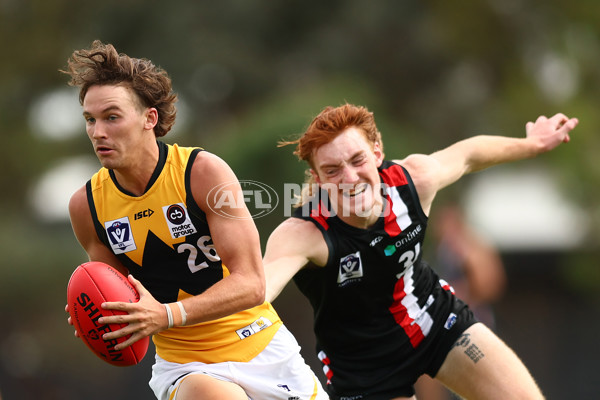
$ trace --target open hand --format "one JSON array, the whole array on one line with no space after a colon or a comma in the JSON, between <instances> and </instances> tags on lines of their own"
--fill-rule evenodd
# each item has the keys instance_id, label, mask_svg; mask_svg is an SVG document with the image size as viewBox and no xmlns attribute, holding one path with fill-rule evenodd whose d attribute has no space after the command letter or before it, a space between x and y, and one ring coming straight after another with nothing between
<instances>
[{"instance_id":1,"label":"open hand","mask_svg":"<svg viewBox=\"0 0 600 400\"><path fill-rule=\"evenodd\" d=\"M538 142L537 145L540 153L552 150L560 144L563 143L567 143L570 141L570 137L569 133L576 127L579 122L577 118L569 118L560 112L549 118L542 116L538 117L535 122L528 122L526 125L527 138Z\"/></svg>"},{"instance_id":2,"label":"open hand","mask_svg":"<svg viewBox=\"0 0 600 400\"><path fill-rule=\"evenodd\" d=\"M121 350L131 345L144 337L149 336L167 328L167 319L165 307L155 299L145 287L136 279L131 274L127 277L140 295L140 299L137 303L121 302L106 302L101 305L102 308L108 310L117 310L127 313L123 315L106 316L102 317L97 321L101 324L127 324L127 326L115 331L104 334L102 338L106 341L126 336L131 335L127 340L115 346L115 350Z\"/></svg>"}]
</instances>

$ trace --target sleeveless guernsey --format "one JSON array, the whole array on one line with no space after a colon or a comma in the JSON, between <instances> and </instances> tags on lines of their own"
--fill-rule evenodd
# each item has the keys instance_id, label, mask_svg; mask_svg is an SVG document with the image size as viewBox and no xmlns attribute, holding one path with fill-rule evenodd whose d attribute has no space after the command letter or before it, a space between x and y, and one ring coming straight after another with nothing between
<instances>
[{"instance_id":1,"label":"sleeveless guernsey","mask_svg":"<svg viewBox=\"0 0 600 400\"><path fill-rule=\"evenodd\" d=\"M191 168L198 153L203 149L182 147L157 142L159 147L159 162L144 194L136 197L119 186L113 171L102 167L87 183L87 196L98 237L119 259L132 275L142 283L160 303L172 302L199 294L229 274L227 267L223 264L215 249L204 213L194 201L190 187ZM218 319L184 327L177 327L162 331L153 336L157 354L167 361L181 363L198 361L208 363L231 361L245 362L251 360L267 346L282 322L270 304L266 302L259 306Z\"/></svg>"},{"instance_id":2,"label":"sleeveless guernsey","mask_svg":"<svg viewBox=\"0 0 600 400\"><path fill-rule=\"evenodd\" d=\"M294 217L310 221L320 229L328 246L329 254L325 267L308 266L297 273L294 280L301 292L309 299L314 311L314 329L317 339L317 352L327 378L328 390L332 398L360 398L376 392L396 393L394 388L404 385L410 386L416 369L423 368L417 360L431 344L427 337L444 328L448 331L454 323L448 319L454 305L452 295L429 266L421 261L421 253L428 219L421 208L417 193L407 171L402 166L386 160L379 169L384 201L384 212L374 226L368 229L360 229L349 225L331 213L326 192L314 197L295 212Z\"/></svg>"}]
</instances>

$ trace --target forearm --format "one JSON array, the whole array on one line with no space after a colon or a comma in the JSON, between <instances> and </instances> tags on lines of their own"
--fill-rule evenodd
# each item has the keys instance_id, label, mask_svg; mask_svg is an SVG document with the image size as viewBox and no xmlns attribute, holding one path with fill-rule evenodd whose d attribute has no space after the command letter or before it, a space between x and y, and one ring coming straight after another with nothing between
<instances>
[{"instance_id":1,"label":"forearm","mask_svg":"<svg viewBox=\"0 0 600 400\"><path fill-rule=\"evenodd\" d=\"M498 136L477 136L455 144L463 148L465 156L466 172L474 172L498 164L530 158L554 149L562 143L566 143L570 141L569 133L578 125L578 119L574 118L569 119L563 114L559 113L550 118L539 116L535 122L527 122L526 127L526 138L517 138Z\"/></svg>"},{"instance_id":2,"label":"forearm","mask_svg":"<svg viewBox=\"0 0 600 400\"><path fill-rule=\"evenodd\" d=\"M250 277L239 274L233 274L226 277L209 288L201 294L181 300L187 313L187 324L190 325L220 318L254 307L263 303L265 298L265 281L259 277Z\"/></svg>"},{"instance_id":3,"label":"forearm","mask_svg":"<svg viewBox=\"0 0 600 400\"><path fill-rule=\"evenodd\" d=\"M500 136L496 136L480 135L460 141L448 148L449 152L448 156L452 157L458 154L463 154L465 162L464 168L466 173L476 172L495 165L526 159L532 158L543 152L544 148L537 141L527 138L516 138Z\"/></svg>"},{"instance_id":4,"label":"forearm","mask_svg":"<svg viewBox=\"0 0 600 400\"><path fill-rule=\"evenodd\" d=\"M267 277L266 297L266 301L273 302L281 292L290 280L287 276L283 276L279 274L268 272L275 272L272 270L266 269Z\"/></svg>"},{"instance_id":5,"label":"forearm","mask_svg":"<svg viewBox=\"0 0 600 400\"><path fill-rule=\"evenodd\" d=\"M485 169L495 165L534 157L544 151L539 145L537 140L530 138L514 138L510 137L481 135L462 140L444 149L427 156L419 155L411 155L404 160L400 161L410 172L420 197L423 209L427 214L436 193L440 190L452 184L467 174Z\"/></svg>"},{"instance_id":6,"label":"forearm","mask_svg":"<svg viewBox=\"0 0 600 400\"><path fill-rule=\"evenodd\" d=\"M267 287L266 285L266 301L272 302L276 299L296 273L308 262L305 257L290 257L282 256L278 258L272 258L267 251L264 261Z\"/></svg>"},{"instance_id":7,"label":"forearm","mask_svg":"<svg viewBox=\"0 0 600 400\"><path fill-rule=\"evenodd\" d=\"M99 319L99 323L104 324L118 323L127 325L126 327L104 335L104 340L110 340L132 334L129 338L115 347L116 351L122 349L145 337L169 328L195 324L224 317L252 307L261 304L264 300L265 285L263 275L258 273L255 278L244 276L240 274L232 274L221 280L201 294L183 299L179 302L160 304L141 283L129 275L129 279L141 296L137 303L119 302L110 302L102 304L102 308L123 311L123 315L106 316Z\"/></svg>"}]
</instances>

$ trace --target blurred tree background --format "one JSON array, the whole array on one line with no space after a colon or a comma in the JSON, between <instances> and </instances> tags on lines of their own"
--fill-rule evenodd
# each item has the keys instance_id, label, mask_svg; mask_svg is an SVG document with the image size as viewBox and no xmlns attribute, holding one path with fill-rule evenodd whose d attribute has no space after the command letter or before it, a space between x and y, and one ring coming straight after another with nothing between
<instances>
[{"instance_id":1,"label":"blurred tree background","mask_svg":"<svg viewBox=\"0 0 600 400\"><path fill-rule=\"evenodd\" d=\"M86 135L76 92L66 86L67 77L59 72L74 49L88 47L97 38L134 57L149 58L169 72L180 97L177 125L164 141L204 147L227 160L242 180L263 181L283 196L284 184L302 182L304 166L295 160L290 147L276 148L277 141L297 136L323 107L348 102L365 105L375 113L389 158L401 158L412 152L429 153L477 133L523 136L526 121L560 112L581 118L569 144L539 158L495 168L466 178L440 195L438 202L457 201L465 206L474 223L495 242L505 260L510 288L497 306L497 331L522 357L549 398L598 398L600 387L595 365L600 353L595 343L600 303L598 183L600 176L598 129L600 121L600 8L594 0L493 0L452 2L439 0L253 1L140 1L0 0L0 129L4 145L0 147L2 225L0 231L3 260L0 266L0 391L4 399L110 399L153 398L147 385L153 353L138 367L116 368L97 360L74 335L64 312L67 282L74 267L86 258L73 236L66 212L68 197L99 168ZM303 355L320 376L320 368L313 353L312 318L308 304L291 284L274 304L303 347ZM256 220L263 242L285 215L281 203L274 213ZM538 203L527 193L537 187L553 189Z\"/></svg>"}]
</instances>

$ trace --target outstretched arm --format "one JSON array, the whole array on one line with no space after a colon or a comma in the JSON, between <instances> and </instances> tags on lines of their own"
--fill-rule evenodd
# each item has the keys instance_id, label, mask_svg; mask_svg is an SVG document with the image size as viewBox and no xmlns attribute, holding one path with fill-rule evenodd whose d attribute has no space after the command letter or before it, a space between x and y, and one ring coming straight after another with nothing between
<instances>
[{"instance_id":1,"label":"outstretched arm","mask_svg":"<svg viewBox=\"0 0 600 400\"><path fill-rule=\"evenodd\" d=\"M495 165L534 157L542 153L547 152L570 140L569 134L577 125L579 121L575 118L568 118L563 114L557 114L550 118L541 116L534 122L527 122L526 127L526 138L515 138L500 136L476 136L458 142L442 150L435 152L429 156L420 154L412 155L403 160L397 161L408 169L418 191L423 209L428 214L432 201L439 190L455 182L466 174L482 170Z\"/></svg>"}]
</instances>

